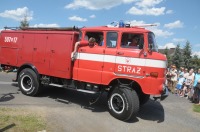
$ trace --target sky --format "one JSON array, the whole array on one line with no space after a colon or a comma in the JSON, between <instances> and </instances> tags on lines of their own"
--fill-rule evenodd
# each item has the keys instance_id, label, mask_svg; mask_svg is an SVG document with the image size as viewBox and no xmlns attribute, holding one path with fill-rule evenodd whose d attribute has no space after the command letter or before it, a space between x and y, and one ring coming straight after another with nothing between
<instances>
[{"instance_id":1,"label":"sky","mask_svg":"<svg viewBox=\"0 0 200 132\"><path fill-rule=\"evenodd\" d=\"M74 26L81 27L102 26L109 25L111 22L123 20L125 22L131 23L131 25L155 24L158 26L148 27L144 27L155 33L157 42L159 48L174 48L178 43L182 49L187 41L189 41L191 45L192 49L192 53L198 55L200 58L200 15L199 17L200 10L199 6L200 4L200 0L14 0L0 0L0 30L3 30L5 26L12 27L17 27L20 25L20 21L24 19L26 15L30 26L35 27L69 27Z\"/></svg>"}]
</instances>

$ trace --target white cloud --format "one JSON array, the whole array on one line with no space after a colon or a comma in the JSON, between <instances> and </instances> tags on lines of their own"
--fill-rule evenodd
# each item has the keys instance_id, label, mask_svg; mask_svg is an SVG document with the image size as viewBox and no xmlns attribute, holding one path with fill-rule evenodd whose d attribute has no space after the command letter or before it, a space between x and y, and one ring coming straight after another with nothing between
<instances>
[{"instance_id":1,"label":"white cloud","mask_svg":"<svg viewBox=\"0 0 200 132\"><path fill-rule=\"evenodd\" d=\"M40 23L42 24L36 24L32 26L34 27L61 27L57 24L44 24Z\"/></svg>"},{"instance_id":2,"label":"white cloud","mask_svg":"<svg viewBox=\"0 0 200 132\"><path fill-rule=\"evenodd\" d=\"M166 14L173 14L173 10L168 10L167 9Z\"/></svg>"},{"instance_id":3,"label":"white cloud","mask_svg":"<svg viewBox=\"0 0 200 132\"><path fill-rule=\"evenodd\" d=\"M130 4L134 3L134 6L127 11L128 14L137 15L152 15L157 16L166 14L165 13L165 12L166 7L154 7L159 4L164 0L72 0L74 1L70 3L65 6L66 9L76 9L83 8L91 10L112 9L110 8L112 8L119 5L124 4ZM166 13L168 13L168 14L172 12L172 10L168 10Z\"/></svg>"},{"instance_id":4,"label":"white cloud","mask_svg":"<svg viewBox=\"0 0 200 132\"><path fill-rule=\"evenodd\" d=\"M18 8L15 10L5 10L5 11L0 13L0 17L8 18L13 19L17 21L19 21L23 20L26 15L28 21L32 20L33 18L33 11L28 11L30 10L26 7L22 7L24 8Z\"/></svg>"},{"instance_id":5,"label":"white cloud","mask_svg":"<svg viewBox=\"0 0 200 132\"><path fill-rule=\"evenodd\" d=\"M65 8L68 9L72 9L85 8L91 10L109 9L113 7L117 6L124 3L124 4L128 4L133 2L137 0L74 0L73 2L66 5Z\"/></svg>"},{"instance_id":6,"label":"white cloud","mask_svg":"<svg viewBox=\"0 0 200 132\"><path fill-rule=\"evenodd\" d=\"M185 42L187 40L183 38L175 38L171 41L176 42Z\"/></svg>"},{"instance_id":7,"label":"white cloud","mask_svg":"<svg viewBox=\"0 0 200 132\"><path fill-rule=\"evenodd\" d=\"M155 32L153 33L157 36L155 37L165 37L166 38L173 35L174 33L173 32L165 31L161 29L160 28L160 23L156 23L152 24L157 26L147 26L149 25L145 23L147 22L141 21L132 20L131 22L130 20L131 26L143 26L147 29L153 32Z\"/></svg>"},{"instance_id":8,"label":"white cloud","mask_svg":"<svg viewBox=\"0 0 200 132\"><path fill-rule=\"evenodd\" d=\"M200 51L194 51L193 53L192 51L192 56L197 55L198 55L199 58L200 56Z\"/></svg>"},{"instance_id":9,"label":"white cloud","mask_svg":"<svg viewBox=\"0 0 200 132\"><path fill-rule=\"evenodd\" d=\"M136 2L135 6L136 5L139 7L153 7L158 4L162 2L164 0L138 0L140 1Z\"/></svg>"},{"instance_id":10,"label":"white cloud","mask_svg":"<svg viewBox=\"0 0 200 132\"><path fill-rule=\"evenodd\" d=\"M173 35L174 33L173 32L165 31L156 27L154 28L149 29L154 32L157 37L162 37L166 38Z\"/></svg>"},{"instance_id":11,"label":"white cloud","mask_svg":"<svg viewBox=\"0 0 200 132\"><path fill-rule=\"evenodd\" d=\"M166 7L154 7L159 4L164 0L138 0L137 2L136 0L135 6L134 6L127 11L126 13L134 15L151 15L155 16L164 15L165 13L165 11Z\"/></svg>"},{"instance_id":12,"label":"white cloud","mask_svg":"<svg viewBox=\"0 0 200 132\"><path fill-rule=\"evenodd\" d=\"M69 20L75 21L79 21L84 22L88 20L86 18L82 18L77 16L71 16L73 17L69 17Z\"/></svg>"},{"instance_id":13,"label":"white cloud","mask_svg":"<svg viewBox=\"0 0 200 132\"><path fill-rule=\"evenodd\" d=\"M131 26L136 26L145 24L147 24L143 21L132 20L131 22L130 20Z\"/></svg>"},{"instance_id":14,"label":"white cloud","mask_svg":"<svg viewBox=\"0 0 200 132\"><path fill-rule=\"evenodd\" d=\"M93 14L94 15L88 16L91 18L95 18L97 17Z\"/></svg>"},{"instance_id":15,"label":"white cloud","mask_svg":"<svg viewBox=\"0 0 200 132\"><path fill-rule=\"evenodd\" d=\"M131 3L136 1L138 0L122 0L124 4L125 3Z\"/></svg>"},{"instance_id":16,"label":"white cloud","mask_svg":"<svg viewBox=\"0 0 200 132\"><path fill-rule=\"evenodd\" d=\"M164 27L171 29L178 28L182 28L184 24L184 23L179 20L176 21L168 24L163 25L165 26Z\"/></svg>"},{"instance_id":17,"label":"white cloud","mask_svg":"<svg viewBox=\"0 0 200 132\"><path fill-rule=\"evenodd\" d=\"M152 7L154 8L141 8L134 7L130 8L127 12L128 14L137 15L152 15L157 16L166 14L163 12L165 11L165 7L158 8Z\"/></svg>"},{"instance_id":18,"label":"white cloud","mask_svg":"<svg viewBox=\"0 0 200 132\"><path fill-rule=\"evenodd\" d=\"M168 49L172 48L176 48L176 45L173 43L168 43L163 46L159 46L159 49L165 49L167 46Z\"/></svg>"}]
</instances>

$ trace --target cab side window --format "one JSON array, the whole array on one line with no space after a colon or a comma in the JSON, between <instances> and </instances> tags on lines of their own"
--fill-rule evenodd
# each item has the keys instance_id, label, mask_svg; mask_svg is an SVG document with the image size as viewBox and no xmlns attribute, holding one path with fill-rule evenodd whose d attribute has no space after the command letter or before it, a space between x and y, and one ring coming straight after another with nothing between
<instances>
[{"instance_id":1,"label":"cab side window","mask_svg":"<svg viewBox=\"0 0 200 132\"><path fill-rule=\"evenodd\" d=\"M143 49L144 43L144 35L142 34L125 33L123 33L121 39L122 37L121 42L121 47L124 48L141 49Z\"/></svg>"},{"instance_id":2,"label":"cab side window","mask_svg":"<svg viewBox=\"0 0 200 132\"><path fill-rule=\"evenodd\" d=\"M103 32L86 32L85 36L84 37L85 40L89 40L90 38L94 38L96 43L99 45L97 46L103 46L104 44L104 39L103 35L104 37Z\"/></svg>"},{"instance_id":3,"label":"cab side window","mask_svg":"<svg viewBox=\"0 0 200 132\"><path fill-rule=\"evenodd\" d=\"M117 32L109 32L107 33L106 42L106 46L109 48L115 48L117 46L117 42L118 36Z\"/></svg>"}]
</instances>

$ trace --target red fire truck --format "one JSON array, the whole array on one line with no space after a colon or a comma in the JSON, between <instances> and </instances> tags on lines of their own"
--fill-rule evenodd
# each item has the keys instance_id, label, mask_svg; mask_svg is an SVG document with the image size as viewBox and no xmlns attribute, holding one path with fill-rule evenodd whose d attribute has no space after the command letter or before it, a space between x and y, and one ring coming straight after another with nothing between
<instances>
[{"instance_id":1,"label":"red fire truck","mask_svg":"<svg viewBox=\"0 0 200 132\"><path fill-rule=\"evenodd\" d=\"M155 39L154 33L144 28L139 27L123 26L117 27L110 27L106 26L96 27L85 27L80 29L74 28L25 28L6 30L8 29L3 30L0 35L0 63L3 67L8 66L18 69L16 79L23 94L30 96L35 96L39 94L44 85L48 85L72 89L78 91L90 94L96 94L100 96L103 92L107 92L108 99L107 102L109 111L111 115L118 119L126 121L131 119L136 116L140 106L147 102L151 94L152 95L158 95L162 96L165 87L164 86L166 65L166 56L160 53L159 54Z\"/></svg>"}]
</instances>

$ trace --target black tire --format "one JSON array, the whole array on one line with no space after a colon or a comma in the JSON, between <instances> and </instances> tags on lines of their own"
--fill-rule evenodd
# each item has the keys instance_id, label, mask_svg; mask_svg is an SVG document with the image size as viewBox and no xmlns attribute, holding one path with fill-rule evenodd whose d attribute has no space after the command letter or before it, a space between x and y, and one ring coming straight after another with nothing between
<instances>
[{"instance_id":1,"label":"black tire","mask_svg":"<svg viewBox=\"0 0 200 132\"><path fill-rule=\"evenodd\" d=\"M143 105L149 100L150 96L150 95L142 93L141 93L139 97L140 105L142 106Z\"/></svg>"},{"instance_id":2,"label":"black tire","mask_svg":"<svg viewBox=\"0 0 200 132\"><path fill-rule=\"evenodd\" d=\"M132 119L135 118L137 113L139 109L139 99L137 93L132 89L128 87L122 86L124 87L117 87L109 94L108 101L108 105L109 113L114 117L120 120L127 121Z\"/></svg>"},{"instance_id":3,"label":"black tire","mask_svg":"<svg viewBox=\"0 0 200 132\"><path fill-rule=\"evenodd\" d=\"M39 94L40 88L40 84L38 80L39 80L36 74L32 69L26 68L27 69L23 69L19 74L18 77L18 82L21 92L26 95L31 96L35 96Z\"/></svg>"}]
</instances>

